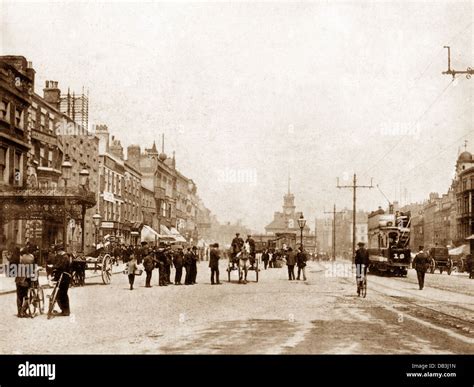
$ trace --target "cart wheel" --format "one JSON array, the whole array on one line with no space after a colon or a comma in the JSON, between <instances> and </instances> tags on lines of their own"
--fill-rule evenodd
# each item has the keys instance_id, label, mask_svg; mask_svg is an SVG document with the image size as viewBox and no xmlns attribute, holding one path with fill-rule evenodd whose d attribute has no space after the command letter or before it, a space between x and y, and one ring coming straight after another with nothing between
<instances>
[{"instance_id":1,"label":"cart wheel","mask_svg":"<svg viewBox=\"0 0 474 387\"><path fill-rule=\"evenodd\" d=\"M107 254L103 256L101 268L102 270L101 274L103 283L106 285L110 284L112 275L112 260L110 255Z\"/></svg>"}]
</instances>

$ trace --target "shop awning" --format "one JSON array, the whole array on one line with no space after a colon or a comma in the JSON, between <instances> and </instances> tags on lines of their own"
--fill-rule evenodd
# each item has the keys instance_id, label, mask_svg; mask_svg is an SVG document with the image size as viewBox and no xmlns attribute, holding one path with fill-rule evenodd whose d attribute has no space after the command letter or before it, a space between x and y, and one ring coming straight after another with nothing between
<instances>
[{"instance_id":1,"label":"shop awning","mask_svg":"<svg viewBox=\"0 0 474 387\"><path fill-rule=\"evenodd\" d=\"M149 226L145 225L142 227L141 234L141 241L148 242L156 242L162 239L162 235L161 235L152 228Z\"/></svg>"},{"instance_id":2,"label":"shop awning","mask_svg":"<svg viewBox=\"0 0 474 387\"><path fill-rule=\"evenodd\" d=\"M175 241L175 237L174 237L169 229L164 225L160 225L161 240L166 241Z\"/></svg>"},{"instance_id":3,"label":"shop awning","mask_svg":"<svg viewBox=\"0 0 474 387\"><path fill-rule=\"evenodd\" d=\"M180 234L176 228L172 227L170 230L172 235L176 240L178 242L187 242L185 238Z\"/></svg>"},{"instance_id":4,"label":"shop awning","mask_svg":"<svg viewBox=\"0 0 474 387\"><path fill-rule=\"evenodd\" d=\"M464 254L465 255L469 254L469 245L465 244L458 247L449 250L449 255L454 255L452 256L460 255Z\"/></svg>"}]
</instances>

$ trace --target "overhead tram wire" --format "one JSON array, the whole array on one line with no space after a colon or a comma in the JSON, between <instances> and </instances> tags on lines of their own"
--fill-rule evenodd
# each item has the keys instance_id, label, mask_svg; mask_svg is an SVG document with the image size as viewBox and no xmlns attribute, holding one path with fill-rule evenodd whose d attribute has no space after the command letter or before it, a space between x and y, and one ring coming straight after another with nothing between
<instances>
[{"instance_id":1,"label":"overhead tram wire","mask_svg":"<svg viewBox=\"0 0 474 387\"><path fill-rule=\"evenodd\" d=\"M361 176L368 176L368 173L378 166L379 166L382 161L386 159L389 154L393 152L398 145L408 136L404 134L379 160L371 165L368 169L361 174ZM418 118L413 124L410 128L410 130L418 124L418 123L438 101L441 97L451 85L453 83L453 79L438 95L435 99L428 107Z\"/></svg>"},{"instance_id":2,"label":"overhead tram wire","mask_svg":"<svg viewBox=\"0 0 474 387\"><path fill-rule=\"evenodd\" d=\"M384 159L389 154L405 139L404 135L381 159L374 164L367 170L360 175L363 176L367 176L368 172L369 172ZM416 84L420 78L421 79L424 74L432 64L434 60L444 49L444 47L441 47L432 58L429 63L426 67L417 78L414 79ZM473 22L469 22L465 27L454 35L449 39L447 44L450 44L461 34L473 24ZM417 120L412 127L416 125L421 118L426 114L426 110ZM441 92L440 97L451 84L452 82ZM433 104L437 101L438 97L428 109L429 110Z\"/></svg>"},{"instance_id":3,"label":"overhead tram wire","mask_svg":"<svg viewBox=\"0 0 474 387\"><path fill-rule=\"evenodd\" d=\"M474 128L467 133L455 140L454 142L443 148L438 152L434 155L430 157L419 163L407 171L402 172L406 176L404 179L401 173L396 177L401 177L400 181L405 181L409 177L408 174L412 171L424 164L436 158L447 150L453 146L458 145L461 140L470 135L474 133Z\"/></svg>"}]
</instances>

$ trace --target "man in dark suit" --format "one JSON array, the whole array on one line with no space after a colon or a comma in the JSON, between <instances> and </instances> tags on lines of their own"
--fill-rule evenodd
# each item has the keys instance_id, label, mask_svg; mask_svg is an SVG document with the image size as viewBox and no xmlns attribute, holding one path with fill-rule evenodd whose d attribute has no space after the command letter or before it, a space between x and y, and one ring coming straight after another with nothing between
<instances>
[{"instance_id":1,"label":"man in dark suit","mask_svg":"<svg viewBox=\"0 0 474 387\"><path fill-rule=\"evenodd\" d=\"M300 275L302 272L303 280L304 281L306 281L306 273L305 266L306 268L307 257L305 252L303 246L299 246L297 254L296 257L296 262L298 269L297 280L300 280Z\"/></svg>"},{"instance_id":2,"label":"man in dark suit","mask_svg":"<svg viewBox=\"0 0 474 387\"><path fill-rule=\"evenodd\" d=\"M55 276L55 280L57 281L61 280L58 287L57 300L59 306L62 312L60 313L53 311L53 313L63 316L70 316L70 307L69 303L68 290L70 285L71 275L71 263L72 261L70 255L66 253L62 245L57 246L56 263L54 267Z\"/></svg>"},{"instance_id":3,"label":"man in dark suit","mask_svg":"<svg viewBox=\"0 0 474 387\"><path fill-rule=\"evenodd\" d=\"M165 248L161 243L160 246L157 251L156 254L157 262L159 273L159 286L167 286L166 268L165 266L167 262L167 260Z\"/></svg>"},{"instance_id":4,"label":"man in dark suit","mask_svg":"<svg viewBox=\"0 0 474 387\"><path fill-rule=\"evenodd\" d=\"M296 255L292 248L290 247L289 246L288 251L286 257L286 262L288 270L289 280L295 280L295 276L294 269L296 262Z\"/></svg>"},{"instance_id":5,"label":"man in dark suit","mask_svg":"<svg viewBox=\"0 0 474 387\"><path fill-rule=\"evenodd\" d=\"M262 254L262 260L264 263L264 269L266 270L268 266L268 263L270 258L269 254L269 250L267 249L266 248Z\"/></svg>"},{"instance_id":6,"label":"man in dark suit","mask_svg":"<svg viewBox=\"0 0 474 387\"><path fill-rule=\"evenodd\" d=\"M185 277L185 285L191 285L192 283L191 279L192 277L191 270L192 272L192 262L193 258L192 257L191 248L188 248L186 253L184 256Z\"/></svg>"},{"instance_id":7,"label":"man in dark suit","mask_svg":"<svg viewBox=\"0 0 474 387\"><path fill-rule=\"evenodd\" d=\"M171 279L171 269L172 265L173 253L170 246L168 244L165 249L165 254L166 258L165 265L165 272L166 282L168 285L172 284Z\"/></svg>"},{"instance_id":8,"label":"man in dark suit","mask_svg":"<svg viewBox=\"0 0 474 387\"><path fill-rule=\"evenodd\" d=\"M212 285L217 284L222 284L219 280L219 262L220 256L219 245L220 244L216 243L212 245L211 246L210 255L209 266L211 270L211 283ZM214 282L214 278L215 276L215 280Z\"/></svg>"},{"instance_id":9,"label":"man in dark suit","mask_svg":"<svg viewBox=\"0 0 474 387\"><path fill-rule=\"evenodd\" d=\"M181 285L182 271L184 263L184 258L183 247L179 245L178 251L175 252L173 258L173 264L175 268L175 279L174 284L177 285Z\"/></svg>"},{"instance_id":10,"label":"man in dark suit","mask_svg":"<svg viewBox=\"0 0 474 387\"><path fill-rule=\"evenodd\" d=\"M198 251L196 246L193 246L191 252L191 276L190 278L191 284L197 284L196 280L197 276L197 263L199 259Z\"/></svg>"},{"instance_id":11,"label":"man in dark suit","mask_svg":"<svg viewBox=\"0 0 474 387\"><path fill-rule=\"evenodd\" d=\"M156 261L155 260L154 255L152 252L148 252L150 253L146 255L143 260L143 264L146 274L146 282L145 287L150 288L151 286L152 273L156 265Z\"/></svg>"},{"instance_id":12,"label":"man in dark suit","mask_svg":"<svg viewBox=\"0 0 474 387\"><path fill-rule=\"evenodd\" d=\"M430 264L430 260L431 260L428 254L423 251L423 246L419 246L419 251L417 255L415 257L413 261L413 266L417 272L417 276L419 285L419 289L422 290L424 286L424 280L426 271L427 271Z\"/></svg>"}]
</instances>

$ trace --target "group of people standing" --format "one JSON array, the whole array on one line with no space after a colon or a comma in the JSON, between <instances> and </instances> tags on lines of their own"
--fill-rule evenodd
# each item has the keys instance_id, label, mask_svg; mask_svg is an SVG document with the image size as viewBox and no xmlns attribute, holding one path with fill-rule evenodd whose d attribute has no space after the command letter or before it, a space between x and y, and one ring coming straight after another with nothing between
<instances>
[{"instance_id":1,"label":"group of people standing","mask_svg":"<svg viewBox=\"0 0 474 387\"><path fill-rule=\"evenodd\" d=\"M191 285L196 284L197 270L197 263L199 260L199 256L196 245L189 249L188 247L185 253L183 246L178 246L177 250L172 250L170 245L162 243L157 247L149 247L147 242L142 242L141 248L131 253L124 261L127 265L127 270L130 288L132 291L135 279L139 271L138 264L143 264L144 270L146 274L145 287L149 288L152 287L151 283L153 271L157 267L159 277L158 286L178 285L182 285L183 267L185 271L185 276L184 285ZM173 266L175 269L174 283L171 279L171 270Z\"/></svg>"},{"instance_id":2,"label":"group of people standing","mask_svg":"<svg viewBox=\"0 0 474 387\"><path fill-rule=\"evenodd\" d=\"M306 268L307 257L304 251L303 246L299 246L296 252L290 247L288 249L285 255L288 272L288 276L290 281L295 279L295 275L294 270L296 265L298 269L297 276L296 280L300 280L302 274L303 281L307 280L305 267Z\"/></svg>"}]
</instances>

